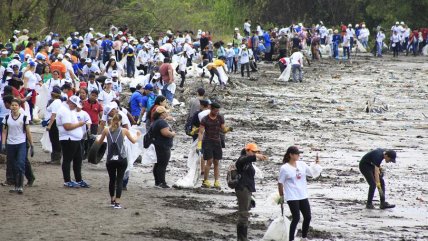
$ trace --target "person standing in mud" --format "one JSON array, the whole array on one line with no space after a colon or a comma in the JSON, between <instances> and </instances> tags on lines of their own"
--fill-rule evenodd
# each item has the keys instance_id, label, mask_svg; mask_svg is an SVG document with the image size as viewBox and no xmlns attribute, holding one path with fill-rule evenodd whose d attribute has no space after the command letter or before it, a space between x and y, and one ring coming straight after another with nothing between
<instances>
[{"instance_id":1,"label":"person standing in mud","mask_svg":"<svg viewBox=\"0 0 428 241\"><path fill-rule=\"evenodd\" d=\"M219 110L221 106L217 103L211 103L211 110L209 114L201 120L198 137L197 152L199 152L202 150L204 160L207 160L204 170L204 179L201 187L210 188L211 184L208 179L210 167L214 162L214 176L215 180L214 185L215 188L221 188L219 180L219 162L222 158L221 132L226 133L233 130L231 127L226 127L224 123L225 123L223 116L219 115Z\"/></svg>"},{"instance_id":2,"label":"person standing in mud","mask_svg":"<svg viewBox=\"0 0 428 241\"><path fill-rule=\"evenodd\" d=\"M312 177L316 176L315 169L308 166L304 161L299 161L301 152L296 146L289 146L283 159L283 164L280 169L278 184L278 189L280 197L280 205L286 200L292 215L289 232L289 241L293 241L297 225L299 222L300 216L300 212L302 213L304 218L302 228L302 240L307 240L307 236L311 219L311 211L308 199L307 183L306 176L310 176ZM315 164L319 163L318 154L315 160Z\"/></svg>"},{"instance_id":3,"label":"person standing in mud","mask_svg":"<svg viewBox=\"0 0 428 241\"><path fill-rule=\"evenodd\" d=\"M237 172L240 176L235 191L237 197L238 205L237 237L237 241L247 241L248 223L249 215L249 211L251 208L252 192L256 192L255 186L255 182L254 178L255 174L255 170L252 164L258 160L262 160L263 161L267 160L267 156L260 154L260 151L258 147L255 143L248 143L242 151L240 156L235 164L236 166Z\"/></svg>"},{"instance_id":4,"label":"person standing in mud","mask_svg":"<svg viewBox=\"0 0 428 241\"><path fill-rule=\"evenodd\" d=\"M374 195L375 189L377 188L379 192L380 200L380 209L394 208L395 206L385 201L385 183L383 179L384 172L380 166L383 160L388 163L391 162L396 163L396 152L393 150L387 150L380 148L378 148L369 152L363 156L359 164L359 168L361 172L364 176L369 185L369 189L367 202L366 207L368 209L374 209L374 205L372 203Z\"/></svg>"}]
</instances>

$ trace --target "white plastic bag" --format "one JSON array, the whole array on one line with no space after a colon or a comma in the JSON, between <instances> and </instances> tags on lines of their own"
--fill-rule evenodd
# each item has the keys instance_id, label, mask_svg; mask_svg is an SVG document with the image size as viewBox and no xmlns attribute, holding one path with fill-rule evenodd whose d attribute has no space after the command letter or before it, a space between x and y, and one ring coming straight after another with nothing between
<instances>
[{"instance_id":1,"label":"white plastic bag","mask_svg":"<svg viewBox=\"0 0 428 241\"><path fill-rule=\"evenodd\" d=\"M322 171L322 166L321 166L318 164L313 163L309 166L309 170L312 178L316 178L319 177Z\"/></svg>"},{"instance_id":2,"label":"white plastic bag","mask_svg":"<svg viewBox=\"0 0 428 241\"><path fill-rule=\"evenodd\" d=\"M288 241L289 231L289 229L290 221L282 216L277 218L269 225L268 229L263 237L262 241Z\"/></svg>"},{"instance_id":3,"label":"white plastic bag","mask_svg":"<svg viewBox=\"0 0 428 241\"><path fill-rule=\"evenodd\" d=\"M278 79L279 81L283 81L286 82L290 79L291 71L291 64L292 63L288 64L286 68L281 74Z\"/></svg>"},{"instance_id":4,"label":"white plastic bag","mask_svg":"<svg viewBox=\"0 0 428 241\"><path fill-rule=\"evenodd\" d=\"M228 79L229 79L225 72L223 68L219 67L217 69L220 79L222 83L227 84Z\"/></svg>"},{"instance_id":5,"label":"white plastic bag","mask_svg":"<svg viewBox=\"0 0 428 241\"><path fill-rule=\"evenodd\" d=\"M152 143L148 148L144 150L142 158L142 165L148 165L152 164L157 163L157 157L155 147Z\"/></svg>"},{"instance_id":6,"label":"white plastic bag","mask_svg":"<svg viewBox=\"0 0 428 241\"><path fill-rule=\"evenodd\" d=\"M255 178L259 179L263 179L264 178L264 174L253 162L253 166L255 170Z\"/></svg>"},{"instance_id":7,"label":"white plastic bag","mask_svg":"<svg viewBox=\"0 0 428 241\"><path fill-rule=\"evenodd\" d=\"M51 153L52 151L52 146L49 136L49 132L47 131L45 131L42 136L42 137L40 141L42 146L42 150L47 153Z\"/></svg>"},{"instance_id":8,"label":"white plastic bag","mask_svg":"<svg viewBox=\"0 0 428 241\"><path fill-rule=\"evenodd\" d=\"M194 187L198 184L200 175L200 155L196 153L196 149L198 140L195 140L190 147L187 163L187 166L189 169L186 175L182 178L176 181L175 186L181 187L184 188L192 188Z\"/></svg>"}]
</instances>

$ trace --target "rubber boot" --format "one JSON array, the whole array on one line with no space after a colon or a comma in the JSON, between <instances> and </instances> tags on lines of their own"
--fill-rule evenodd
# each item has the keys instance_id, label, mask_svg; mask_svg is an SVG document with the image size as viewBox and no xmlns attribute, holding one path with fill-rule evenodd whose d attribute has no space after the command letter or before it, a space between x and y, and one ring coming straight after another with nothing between
<instances>
[{"instance_id":1,"label":"rubber boot","mask_svg":"<svg viewBox=\"0 0 428 241\"><path fill-rule=\"evenodd\" d=\"M248 226L239 224L237 226L237 240L240 241L248 241L247 236L247 232Z\"/></svg>"}]
</instances>

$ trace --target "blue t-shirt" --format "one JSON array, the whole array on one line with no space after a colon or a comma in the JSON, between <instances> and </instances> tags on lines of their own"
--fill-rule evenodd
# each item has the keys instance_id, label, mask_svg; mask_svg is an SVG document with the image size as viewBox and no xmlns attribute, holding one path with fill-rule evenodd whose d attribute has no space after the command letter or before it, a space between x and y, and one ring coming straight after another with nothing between
<instances>
[{"instance_id":1,"label":"blue t-shirt","mask_svg":"<svg viewBox=\"0 0 428 241\"><path fill-rule=\"evenodd\" d=\"M266 47L270 47L271 45L270 35L266 32L263 34L264 42L264 46Z\"/></svg>"},{"instance_id":2,"label":"blue t-shirt","mask_svg":"<svg viewBox=\"0 0 428 241\"><path fill-rule=\"evenodd\" d=\"M143 104L143 100L145 96L143 96L140 92L136 91L131 95L130 102L130 107L131 115L134 116L138 116L140 115L142 106L144 106Z\"/></svg>"},{"instance_id":3,"label":"blue t-shirt","mask_svg":"<svg viewBox=\"0 0 428 241\"><path fill-rule=\"evenodd\" d=\"M334 34L332 40L332 42L338 45L340 43L341 37L339 34Z\"/></svg>"},{"instance_id":4,"label":"blue t-shirt","mask_svg":"<svg viewBox=\"0 0 428 241\"><path fill-rule=\"evenodd\" d=\"M113 42L111 40L107 39L105 40L103 40L101 44L101 48L102 47L104 52L112 52L112 50Z\"/></svg>"}]
</instances>

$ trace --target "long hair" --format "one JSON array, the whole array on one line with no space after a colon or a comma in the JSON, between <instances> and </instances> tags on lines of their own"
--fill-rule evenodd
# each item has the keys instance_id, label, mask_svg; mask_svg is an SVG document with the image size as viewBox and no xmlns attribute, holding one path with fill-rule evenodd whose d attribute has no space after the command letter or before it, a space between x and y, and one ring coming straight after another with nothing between
<instances>
[{"instance_id":1,"label":"long hair","mask_svg":"<svg viewBox=\"0 0 428 241\"><path fill-rule=\"evenodd\" d=\"M283 158L283 162L284 164L289 162L290 160L290 154L292 153L286 152Z\"/></svg>"},{"instance_id":2,"label":"long hair","mask_svg":"<svg viewBox=\"0 0 428 241\"><path fill-rule=\"evenodd\" d=\"M147 114L147 118L151 119L152 111L155 107L159 106L161 102L163 102L166 98L165 96L159 95L158 95L155 100L154 104L153 105L150 109Z\"/></svg>"},{"instance_id":3,"label":"long hair","mask_svg":"<svg viewBox=\"0 0 428 241\"><path fill-rule=\"evenodd\" d=\"M110 132L113 132L120 127L120 123L122 119L122 116L118 113L114 115L111 121L110 128Z\"/></svg>"}]
</instances>

